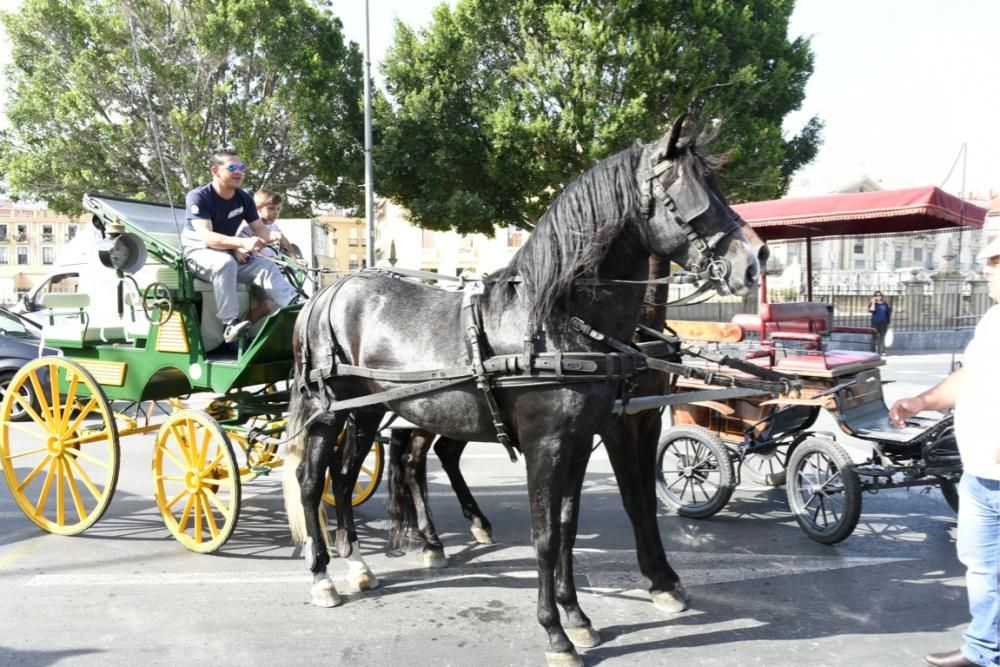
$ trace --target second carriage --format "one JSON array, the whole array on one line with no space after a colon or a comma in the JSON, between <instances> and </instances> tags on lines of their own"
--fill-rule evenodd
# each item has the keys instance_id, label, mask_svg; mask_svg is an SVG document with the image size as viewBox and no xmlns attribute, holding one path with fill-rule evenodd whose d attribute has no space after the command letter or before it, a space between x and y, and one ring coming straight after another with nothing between
<instances>
[{"instance_id":1,"label":"second carriage","mask_svg":"<svg viewBox=\"0 0 1000 667\"><path fill-rule=\"evenodd\" d=\"M38 305L44 318L43 341L61 353L30 361L13 379L0 407L0 461L15 502L30 520L44 530L63 535L79 534L95 524L108 509L117 485L123 439L131 435L156 434L151 462L155 503L170 533L188 549L206 553L220 549L237 526L243 485L281 466L280 446L289 399L287 381L292 371L291 338L298 305L277 309L261 321L250 336L230 351L208 353L222 342L222 324L217 320L211 284L195 279L185 266L178 238L184 212L156 204L88 194L83 205L93 213L95 241L105 267L95 264L80 273L84 291L46 294ZM382 445L376 442L353 497L355 504L368 500L377 488L382 473ZM101 317L98 302L116 304L116 318ZM241 311L249 307L250 294L240 286ZM28 415L24 422L11 418L21 409Z\"/></svg>"}]
</instances>

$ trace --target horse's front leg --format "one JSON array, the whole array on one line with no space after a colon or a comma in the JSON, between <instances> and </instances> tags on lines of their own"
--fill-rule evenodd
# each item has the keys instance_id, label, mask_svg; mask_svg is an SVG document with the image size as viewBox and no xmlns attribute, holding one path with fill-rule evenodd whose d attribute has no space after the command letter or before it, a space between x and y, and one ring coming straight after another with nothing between
<instances>
[{"instance_id":1,"label":"horse's front leg","mask_svg":"<svg viewBox=\"0 0 1000 667\"><path fill-rule=\"evenodd\" d=\"M601 641L599 633L592 627L592 623L580 607L575 586L573 567L573 550L577 532L582 488L591 451L590 442L583 442L576 450L571 461L561 504L560 519L560 544L557 567L555 574L556 599L565 612L566 618L564 625L565 632L575 646L586 648L597 646Z\"/></svg>"},{"instance_id":2,"label":"horse's front leg","mask_svg":"<svg viewBox=\"0 0 1000 667\"><path fill-rule=\"evenodd\" d=\"M332 424L316 423L310 426L307 432L305 453L303 459L295 471L300 487L301 499L308 537L304 549L308 567L313 575L311 597L313 604L323 607L334 607L342 602L327 571L330 558L328 548L328 535L325 514L321 507L323 491L333 458L334 448L346 419L338 418Z\"/></svg>"},{"instance_id":3,"label":"horse's front leg","mask_svg":"<svg viewBox=\"0 0 1000 667\"><path fill-rule=\"evenodd\" d=\"M566 479L569 472L569 452L573 451L571 444L558 436L548 436L542 439L527 439L519 432L519 441L524 445L530 442L524 449L532 525L532 537L535 550L538 570L538 590L537 613L538 620L548 635L549 649L546 653L546 660L550 666L582 666L583 662L561 625L556 600L554 576L560 550L560 514Z\"/></svg>"},{"instance_id":4,"label":"horse's front leg","mask_svg":"<svg viewBox=\"0 0 1000 667\"><path fill-rule=\"evenodd\" d=\"M376 588L381 584L362 557L355 526L352 497L361 468L372 446L382 413L365 411L360 411L353 416L353 429L349 426L335 453L332 467L333 493L335 499L338 524L336 535L336 547L339 555L348 562L348 581L355 590L368 590Z\"/></svg>"},{"instance_id":5,"label":"horse's front leg","mask_svg":"<svg viewBox=\"0 0 1000 667\"><path fill-rule=\"evenodd\" d=\"M689 598L677 574L669 564L664 550L657 518L657 502L655 488L655 457L662 421L659 412L651 411L614 420L601 434L615 475L622 501L633 528L640 572L651 581L649 592L652 601L657 608L669 613L678 613L687 609Z\"/></svg>"},{"instance_id":6,"label":"horse's front leg","mask_svg":"<svg viewBox=\"0 0 1000 667\"><path fill-rule=\"evenodd\" d=\"M491 523L479 507L466 482L460 468L460 459L468 442L448 438L441 436L434 446L434 450L440 461L447 475L459 501L463 514L471 523L470 530L474 538L481 544L494 544Z\"/></svg>"}]
</instances>

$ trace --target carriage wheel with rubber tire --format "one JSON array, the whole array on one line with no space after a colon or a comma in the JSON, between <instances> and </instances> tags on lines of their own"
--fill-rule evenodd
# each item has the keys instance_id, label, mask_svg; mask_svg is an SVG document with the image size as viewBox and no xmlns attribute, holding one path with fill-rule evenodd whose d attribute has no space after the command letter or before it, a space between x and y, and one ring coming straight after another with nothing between
<instances>
[{"instance_id":1,"label":"carriage wheel with rubber tire","mask_svg":"<svg viewBox=\"0 0 1000 667\"><path fill-rule=\"evenodd\" d=\"M37 412L39 411L39 404L30 383L21 384L19 388L23 401L14 403L11 413L10 420L20 422L31 420L27 410L22 406L29 405ZM16 371L7 371L0 374L0 400L5 396L12 381L16 375Z\"/></svg>"},{"instance_id":2,"label":"carriage wheel with rubber tire","mask_svg":"<svg viewBox=\"0 0 1000 667\"><path fill-rule=\"evenodd\" d=\"M77 363L61 357L45 357L30 361L10 380L0 408L0 466L16 503L29 519L44 530L55 534L70 535L81 533L98 521L110 505L118 479L120 454L117 427L111 407L100 386L89 372ZM19 412L25 413L25 422L16 422L13 416ZM26 399L27 387L36 398L36 405Z\"/></svg>"},{"instance_id":3,"label":"carriage wheel with rubber tire","mask_svg":"<svg viewBox=\"0 0 1000 667\"><path fill-rule=\"evenodd\" d=\"M741 473L758 485L775 487L784 484L786 480L786 465L789 447L786 443L768 449L746 454L741 467Z\"/></svg>"},{"instance_id":4,"label":"carriage wheel with rubber tire","mask_svg":"<svg viewBox=\"0 0 1000 667\"><path fill-rule=\"evenodd\" d=\"M656 462L656 491L661 501L680 515L691 518L707 518L719 512L730 499L734 490L734 476L732 460L728 449L715 434L701 427L684 425L672 427L665 432L658 446Z\"/></svg>"},{"instance_id":5,"label":"carriage wheel with rubber tire","mask_svg":"<svg viewBox=\"0 0 1000 667\"><path fill-rule=\"evenodd\" d=\"M790 508L802 530L813 540L826 544L834 544L849 537L858 523L861 512L861 485L850 456L837 442L823 438L813 437L803 441L794 450L789 461L786 491Z\"/></svg>"},{"instance_id":6,"label":"carriage wheel with rubber tire","mask_svg":"<svg viewBox=\"0 0 1000 667\"><path fill-rule=\"evenodd\" d=\"M366 502L373 496L379 485L384 471L384 448L382 442L376 439L362 466L352 494L351 505L356 507ZM332 480L327 473L324 487L323 500L332 506L336 506L336 500L333 494L332 485Z\"/></svg>"},{"instance_id":7,"label":"carriage wheel with rubber tire","mask_svg":"<svg viewBox=\"0 0 1000 667\"><path fill-rule=\"evenodd\" d=\"M203 411L186 409L172 413L158 431L153 454L154 494L159 510L169 531L186 548L199 553L211 553L222 547L234 532L237 523L241 499L241 485L238 466L228 437L217 421Z\"/></svg>"},{"instance_id":8,"label":"carriage wheel with rubber tire","mask_svg":"<svg viewBox=\"0 0 1000 667\"><path fill-rule=\"evenodd\" d=\"M942 478L940 485L941 490L944 497L950 508L957 514L959 510L959 500L958 485L962 476L960 474L957 478L951 479L946 479Z\"/></svg>"}]
</instances>

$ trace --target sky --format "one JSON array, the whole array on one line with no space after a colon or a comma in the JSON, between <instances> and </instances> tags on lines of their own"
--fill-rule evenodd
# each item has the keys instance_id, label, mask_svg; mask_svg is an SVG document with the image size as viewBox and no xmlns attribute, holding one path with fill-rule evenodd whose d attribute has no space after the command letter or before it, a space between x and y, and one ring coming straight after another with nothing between
<instances>
[{"instance_id":1,"label":"sky","mask_svg":"<svg viewBox=\"0 0 1000 667\"><path fill-rule=\"evenodd\" d=\"M1000 97L1000 0L798 0L789 28L789 37L810 36L815 57L815 71L807 86L803 108L787 117L784 130L792 135L814 114L825 122L824 141L814 162L795 175L791 194L811 194L828 191L866 175L887 189L937 184L953 194L963 191L981 194L1000 193L1000 127L996 127ZM381 80L376 68L392 39L393 21L397 18L412 27L425 27L440 0L368 0L373 68L377 85ZM365 3L360 0L332 0L333 10L343 21L345 37L364 47ZM8 10L19 5L18 0L0 0L0 9ZM0 61L5 60L5 49L0 36Z\"/></svg>"}]
</instances>

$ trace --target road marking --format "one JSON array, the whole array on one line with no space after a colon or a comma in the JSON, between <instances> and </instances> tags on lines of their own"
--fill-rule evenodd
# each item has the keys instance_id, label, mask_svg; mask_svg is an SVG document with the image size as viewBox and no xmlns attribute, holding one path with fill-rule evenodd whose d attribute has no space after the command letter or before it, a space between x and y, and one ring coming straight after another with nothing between
<instances>
[{"instance_id":1,"label":"road marking","mask_svg":"<svg viewBox=\"0 0 1000 667\"><path fill-rule=\"evenodd\" d=\"M782 577L916 560L910 558L841 557L690 552L672 552L667 556L688 587L774 577ZM43 574L34 576L25 584L30 586L99 587L236 585L306 583L311 580L308 572L238 571L234 572L168 573L106 573ZM487 552L456 569L438 573L410 565L408 569L383 569L377 573L386 587L411 581L434 582L489 578L533 579L538 575L531 569L509 569L511 562L535 558L532 547L518 546L495 552ZM591 590L606 591L648 587L648 581L639 574L636 567L623 568L621 563L634 561L634 552L627 550L588 550L576 553L578 564L576 571L585 577Z\"/></svg>"}]
</instances>

